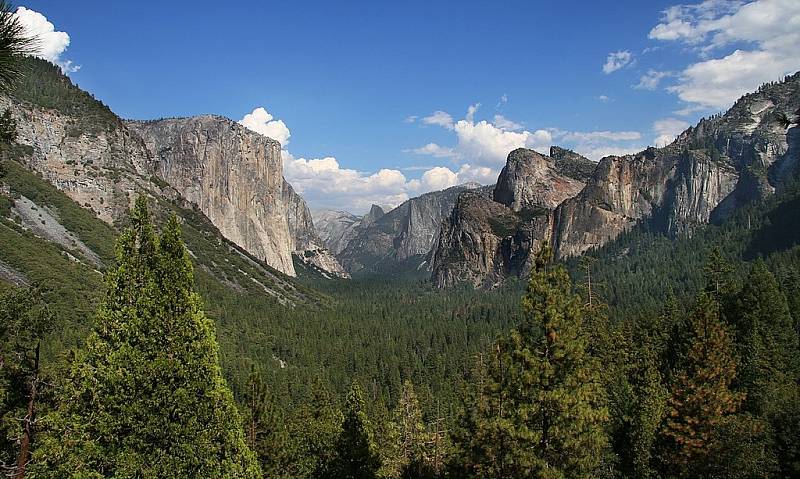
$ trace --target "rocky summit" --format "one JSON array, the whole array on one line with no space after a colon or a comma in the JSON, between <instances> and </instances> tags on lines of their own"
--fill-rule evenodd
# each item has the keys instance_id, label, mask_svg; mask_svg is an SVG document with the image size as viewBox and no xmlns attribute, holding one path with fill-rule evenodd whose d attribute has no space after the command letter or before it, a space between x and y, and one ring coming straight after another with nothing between
<instances>
[{"instance_id":1,"label":"rocky summit","mask_svg":"<svg viewBox=\"0 0 800 479\"><path fill-rule=\"evenodd\" d=\"M691 234L698 226L723 219L742 206L771 194L797 171L800 154L800 131L792 119L800 107L800 77L798 73L744 96L727 113L702 120L681 134L673 143L662 148L649 148L634 155L606 157L596 164L568 150L552 147L549 156L522 149L511 152L491 196L472 193L462 193L452 213L444 223L434 252L433 279L441 288L465 281L476 286L492 287L507 277L526 275L530 270L530 253L544 241L550 241L559 257L575 256L602 245L643 221L667 235Z\"/></svg>"}]
</instances>

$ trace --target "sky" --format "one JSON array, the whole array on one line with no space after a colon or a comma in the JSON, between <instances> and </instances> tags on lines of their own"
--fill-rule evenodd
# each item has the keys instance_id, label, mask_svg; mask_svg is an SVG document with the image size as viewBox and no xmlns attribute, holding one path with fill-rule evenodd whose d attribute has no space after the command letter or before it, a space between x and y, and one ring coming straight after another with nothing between
<instances>
[{"instance_id":1,"label":"sky","mask_svg":"<svg viewBox=\"0 0 800 479\"><path fill-rule=\"evenodd\" d=\"M313 207L364 213L373 202L389 208L413 196L470 181L493 184L510 151L523 146L547 153L551 145L569 147L593 160L664 145L703 116L726 110L742 94L800 69L800 0L712 1L683 4L661 0L561 2L525 1L260 1L214 2L204 0L159 2L146 9L140 1L19 1L17 14L30 33L40 36L40 56L60 65L76 84L95 95L124 119L150 119L211 113L227 116L282 143L285 176Z\"/></svg>"}]
</instances>

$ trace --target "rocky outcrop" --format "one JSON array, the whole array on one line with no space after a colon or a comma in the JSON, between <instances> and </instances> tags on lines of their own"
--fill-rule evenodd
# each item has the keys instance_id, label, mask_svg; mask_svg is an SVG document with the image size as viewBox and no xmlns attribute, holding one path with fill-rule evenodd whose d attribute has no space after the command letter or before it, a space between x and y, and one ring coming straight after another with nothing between
<instances>
[{"instance_id":1,"label":"rocky outcrop","mask_svg":"<svg viewBox=\"0 0 800 479\"><path fill-rule=\"evenodd\" d=\"M493 196L494 200L507 206L516 212L528 208L542 208L553 209L567 198L574 196L581 190L596 164L579 155L560 148L556 151L560 154L558 159L542 155L533 150L521 148L510 152L505 166L500 173Z\"/></svg>"},{"instance_id":2,"label":"rocky outcrop","mask_svg":"<svg viewBox=\"0 0 800 479\"><path fill-rule=\"evenodd\" d=\"M334 255L338 255L346 248L348 243L358 234L357 226L361 225L361 218L348 212L331 210L317 210L312 212L313 221L317 232L322 241Z\"/></svg>"},{"instance_id":3,"label":"rocky outcrop","mask_svg":"<svg viewBox=\"0 0 800 479\"><path fill-rule=\"evenodd\" d=\"M157 161L157 176L173 187L185 198L196 205L212 222L224 236L274 268L292 276L296 275L291 255L293 240L289 232L287 208L283 195L283 166L278 142L251 131L226 117L204 115L199 117L127 122L129 127L140 135Z\"/></svg>"},{"instance_id":4,"label":"rocky outcrop","mask_svg":"<svg viewBox=\"0 0 800 479\"><path fill-rule=\"evenodd\" d=\"M109 223L124 217L138 194L159 188L149 180L155 171L155 164L141 139L112 117L94 129L82 128L78 120L67 112L52 108L44 108L27 101L12 97L1 97L0 110L9 109L17 123L17 142L31 148L30 155L26 157L27 167L39 173L81 206L92 209L101 219Z\"/></svg>"},{"instance_id":5,"label":"rocky outcrop","mask_svg":"<svg viewBox=\"0 0 800 479\"><path fill-rule=\"evenodd\" d=\"M316 231L310 210L301 196L295 192L293 188L288 182L284 181L282 193L284 203L287 209L287 218L290 237L292 241L292 253L295 258L319 273L325 277L349 278L349 274L344 270L335 257L325 246Z\"/></svg>"},{"instance_id":6,"label":"rocky outcrop","mask_svg":"<svg viewBox=\"0 0 800 479\"><path fill-rule=\"evenodd\" d=\"M490 197L479 193L462 193L451 215L441 226L441 236L432 255L433 278L440 288L465 281L479 287L492 287L510 275L520 276L530 272L531 251L550 238L553 228L555 208L566 199L574 196L582 190L596 164L569 150L554 147L549 157L529 149L518 149L511 152Z\"/></svg>"},{"instance_id":7,"label":"rocky outcrop","mask_svg":"<svg viewBox=\"0 0 800 479\"><path fill-rule=\"evenodd\" d=\"M442 228L442 234L436 250L433 278L442 287L465 281L480 286L491 286L505 276L528 274L530 250L543 240L551 241L559 257L577 255L606 243L637 224L646 221L656 230L672 236L692 233L698 226L723 219L736 209L770 194L799 169L800 141L796 116L800 107L800 77L799 73L743 97L725 114L705 119L683 133L671 144L662 148L651 148L634 155L605 157L588 176L589 165L573 152L555 147L550 151L550 162L542 155L518 149L511 153L493 195L493 203L465 195Z\"/></svg>"},{"instance_id":8,"label":"rocky outcrop","mask_svg":"<svg viewBox=\"0 0 800 479\"><path fill-rule=\"evenodd\" d=\"M389 270L411 262L418 264L424 263L437 239L442 220L451 213L460 192L480 186L476 184L465 184L440 191L427 193L407 201L385 214L382 209L374 205L368 214L354 227L355 233L337 257L346 269L351 272L364 270L377 271Z\"/></svg>"}]
</instances>

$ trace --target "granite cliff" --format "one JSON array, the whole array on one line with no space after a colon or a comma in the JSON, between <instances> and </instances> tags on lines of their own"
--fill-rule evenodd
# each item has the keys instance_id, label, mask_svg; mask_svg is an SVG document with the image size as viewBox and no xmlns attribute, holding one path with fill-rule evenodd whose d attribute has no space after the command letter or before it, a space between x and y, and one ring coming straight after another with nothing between
<instances>
[{"instance_id":1,"label":"granite cliff","mask_svg":"<svg viewBox=\"0 0 800 479\"><path fill-rule=\"evenodd\" d=\"M399 267L418 267L425 263L438 236L442 220L450 214L460 192L480 186L476 184L465 184L434 192L427 193L404 202L389 212L385 212L378 205L373 205L369 212L360 218L345 213L325 211L316 213L315 221L319 230L325 232L323 235L329 248L334 252L344 268L352 273L360 271L390 271Z\"/></svg>"},{"instance_id":2,"label":"granite cliff","mask_svg":"<svg viewBox=\"0 0 800 479\"><path fill-rule=\"evenodd\" d=\"M646 221L656 230L668 235L690 234L700 225L723 219L736 209L750 202L766 197L797 171L800 154L800 133L795 119L800 106L800 76L799 72L780 82L765 85L755 92L744 96L724 114L705 119L681 134L673 143L662 148L649 148L634 155L605 157L595 166L571 151L553 147L548 158L526 149L511 152L491 197L463 193L452 215L444 222L434 255L433 279L441 287L466 282L491 288L510 275L521 276L529 273L529 254L543 241L551 241L559 257L578 255L604 244L635 225Z\"/></svg>"}]
</instances>

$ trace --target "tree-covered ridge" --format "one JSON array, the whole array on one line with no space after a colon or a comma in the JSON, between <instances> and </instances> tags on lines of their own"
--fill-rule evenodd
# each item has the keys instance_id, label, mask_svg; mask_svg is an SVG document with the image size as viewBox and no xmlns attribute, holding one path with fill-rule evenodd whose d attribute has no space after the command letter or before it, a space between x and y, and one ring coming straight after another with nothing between
<instances>
[{"instance_id":1,"label":"tree-covered ridge","mask_svg":"<svg viewBox=\"0 0 800 479\"><path fill-rule=\"evenodd\" d=\"M83 134L95 134L123 126L121 121L107 106L93 96L72 83L71 79L62 73L60 67L49 62L38 58L27 56L22 59L20 66L23 74L10 93L14 98L38 107L55 110L74 119L75 123L71 125L70 134L76 136Z\"/></svg>"}]
</instances>

